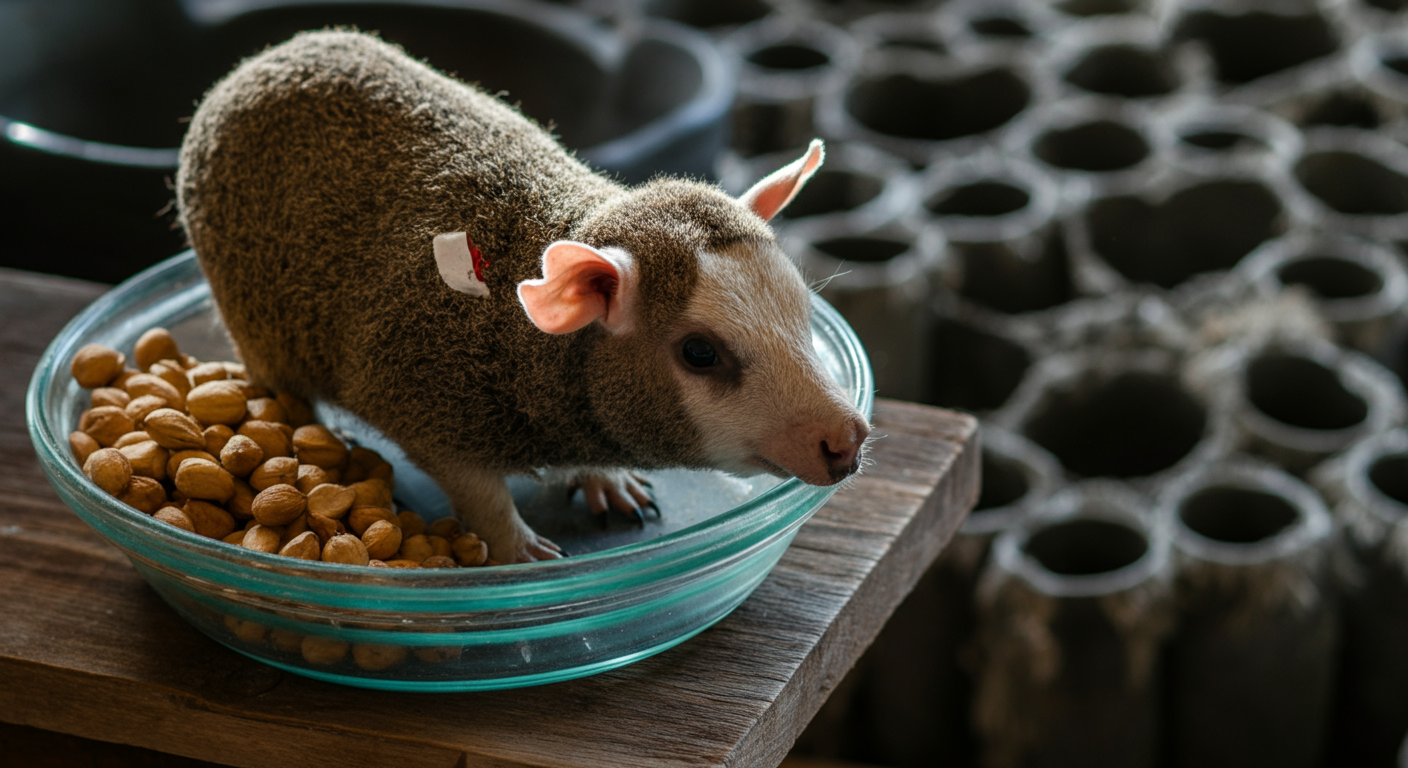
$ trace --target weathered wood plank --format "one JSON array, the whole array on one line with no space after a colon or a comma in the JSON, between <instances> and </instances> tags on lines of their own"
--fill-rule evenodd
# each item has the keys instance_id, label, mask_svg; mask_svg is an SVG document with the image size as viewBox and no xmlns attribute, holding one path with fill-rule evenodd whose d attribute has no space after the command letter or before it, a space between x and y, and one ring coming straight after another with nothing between
<instances>
[{"instance_id":1,"label":"weathered wood plank","mask_svg":"<svg viewBox=\"0 0 1408 768\"><path fill-rule=\"evenodd\" d=\"M875 463L805 524L775 570L738 610L714 627L675 649L608 674L531 689L470 694L403 694L356 690L287 675L229 651L195 631L164 605L121 554L88 529L53 495L37 466L23 422L23 391L38 354L65 321L103 289L99 286L0 270L0 467L0 606L0 720L230 765L697 766L777 765L802 729L956 529L977 494L976 426L969 416L885 400L877 407Z\"/></svg>"}]
</instances>

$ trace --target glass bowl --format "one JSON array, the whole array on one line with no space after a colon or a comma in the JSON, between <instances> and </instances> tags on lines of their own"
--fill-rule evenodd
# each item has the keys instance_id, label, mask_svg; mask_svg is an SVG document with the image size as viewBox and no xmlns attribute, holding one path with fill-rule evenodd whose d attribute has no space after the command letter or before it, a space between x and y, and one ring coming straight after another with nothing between
<instances>
[{"instance_id":1,"label":"glass bowl","mask_svg":"<svg viewBox=\"0 0 1408 768\"><path fill-rule=\"evenodd\" d=\"M632 540L599 538L618 545L551 562L483 568L433 569L376 569L294 559L242 549L175 528L118 502L87 481L66 442L89 398L69 375L69 362L80 346L96 342L128 352L139 335L154 325L171 329L184 351L202 359L232 359L232 352L193 252L187 251L128 280L87 307L50 344L31 379L26 404L29 430L42 467L58 494L82 519L124 552L149 583L174 609L210 637L243 654L294 673L349 685L390 690L453 691L518 687L575 678L615 668L670 648L713 624L744 600L771 570L803 522L830 497L836 488L807 486L794 479L755 483L708 472L651 473L672 529L653 521ZM814 295L813 340L822 361L868 418L872 405L872 377L861 345L840 315ZM559 495L557 519L591 518L583 509L562 511ZM398 498L410 468L397 465ZM676 516L676 505L691 510Z\"/></svg>"}]
</instances>

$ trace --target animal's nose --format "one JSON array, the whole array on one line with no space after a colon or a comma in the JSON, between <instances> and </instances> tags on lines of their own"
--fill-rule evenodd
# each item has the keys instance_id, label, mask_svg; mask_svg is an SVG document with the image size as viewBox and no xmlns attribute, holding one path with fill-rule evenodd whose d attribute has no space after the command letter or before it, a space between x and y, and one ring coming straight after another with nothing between
<instances>
[{"instance_id":1,"label":"animal's nose","mask_svg":"<svg viewBox=\"0 0 1408 768\"><path fill-rule=\"evenodd\" d=\"M863 420L857 418L851 420L840 430L822 439L820 446L821 455L832 481L838 482L855 473L859 467L860 450L870 430Z\"/></svg>"}]
</instances>

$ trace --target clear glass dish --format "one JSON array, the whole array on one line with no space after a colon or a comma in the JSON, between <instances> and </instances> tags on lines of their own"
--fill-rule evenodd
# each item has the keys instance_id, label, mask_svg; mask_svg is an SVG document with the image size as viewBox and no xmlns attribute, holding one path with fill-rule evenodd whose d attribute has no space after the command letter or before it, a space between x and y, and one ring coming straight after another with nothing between
<instances>
[{"instance_id":1,"label":"clear glass dish","mask_svg":"<svg viewBox=\"0 0 1408 768\"><path fill-rule=\"evenodd\" d=\"M43 469L61 498L86 522L125 553L154 589L179 613L212 638L241 653L290 672L349 685L392 690L453 691L518 687L575 678L615 668L670 648L712 625L745 599L774 566L801 524L835 492L796 481L753 483L711 473L661 473L655 478L670 526L651 525L628 540L618 533L599 537L543 530L577 546L575 556L554 562L484 568L406 570L366 568L298 560L241 549L177 529L116 501L86 480L66 442L89 398L68 373L71 356L84 344L100 343L126 351L151 326L171 328L185 351L203 359L231 359L231 352L197 262L189 250L134 277L84 309L50 344L31 379L26 402L28 427ZM813 339L822 360L867 418L872 408L872 376L862 347L841 316L814 295ZM525 517L536 526L534 488L522 488ZM573 521L588 515L582 510L562 510L536 517ZM398 465L398 497L405 477L416 473ZM612 545L592 552L591 541Z\"/></svg>"}]
</instances>

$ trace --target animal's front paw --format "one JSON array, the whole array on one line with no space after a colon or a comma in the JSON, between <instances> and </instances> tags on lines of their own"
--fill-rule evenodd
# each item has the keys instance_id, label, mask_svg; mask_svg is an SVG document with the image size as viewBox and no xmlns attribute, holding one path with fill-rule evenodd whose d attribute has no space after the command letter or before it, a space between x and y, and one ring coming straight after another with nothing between
<instances>
[{"instance_id":1,"label":"animal's front paw","mask_svg":"<svg viewBox=\"0 0 1408 768\"><path fill-rule=\"evenodd\" d=\"M649 490L652 486L648 480L639 474L627 471L594 471L580 473L571 479L568 494L569 501L580 489L591 512L598 516L603 529L608 525L607 508L613 508L633 519L643 528L645 521L643 509L649 508L654 511L657 518L662 515Z\"/></svg>"}]
</instances>

